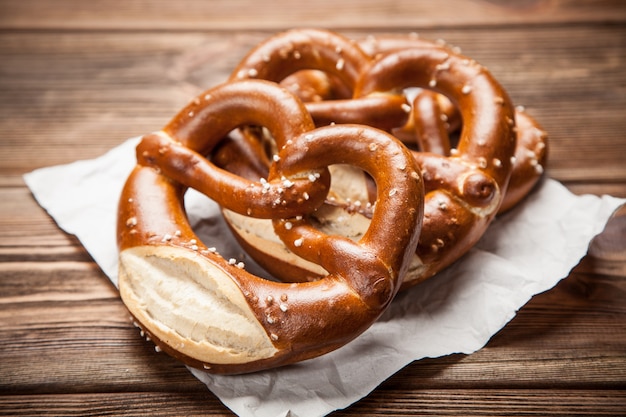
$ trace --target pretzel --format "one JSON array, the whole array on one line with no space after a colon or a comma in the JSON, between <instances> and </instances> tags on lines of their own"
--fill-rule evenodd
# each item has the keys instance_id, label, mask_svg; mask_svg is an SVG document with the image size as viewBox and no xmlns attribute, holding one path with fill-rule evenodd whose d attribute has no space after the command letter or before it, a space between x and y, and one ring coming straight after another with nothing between
<instances>
[{"instance_id":1,"label":"pretzel","mask_svg":"<svg viewBox=\"0 0 626 417\"><path fill-rule=\"evenodd\" d=\"M486 69L470 59L449 48L422 41L411 36L398 42L394 39L377 44L378 51L358 53L358 44L324 31L296 30L282 33L259 45L246 56L233 73L233 79L258 78L279 82L297 84L310 75L301 70L322 71L341 83L352 92L352 107L346 104L347 99L329 100L323 95L306 105L317 123L365 123L390 130L406 128L408 118L399 117L388 123L372 122L374 111L361 105L363 98L378 97L385 112L392 112L398 105L405 89L412 87L436 91L437 97L444 94L459 112L463 121L458 144L453 148L441 142L442 148L434 149L434 141L430 143L430 152L415 152L414 157L422 168L426 191L424 224L414 260L402 287L407 287L428 278L458 259L472 247L483 234L502 206L516 158L515 111L506 92ZM246 225L246 229L257 231L243 235L236 218L227 217L241 244L268 271L283 280L292 279L294 269L300 271L296 276L313 280L325 273L306 263L294 265L291 257L286 258L278 247L268 248L259 242L277 241L260 222ZM342 206L347 213L358 211L366 218L369 213L354 207L352 198L341 198L340 193L330 193L337 198L329 203ZM331 226L334 221L322 212L318 216L318 223ZM363 196L368 194L366 180L359 180L362 189L353 193ZM408 114L411 108L406 101L398 107ZM334 50L347 54L328 53ZM246 146L241 142L232 146ZM227 157L221 163L228 164Z\"/></svg>"},{"instance_id":2,"label":"pretzel","mask_svg":"<svg viewBox=\"0 0 626 417\"><path fill-rule=\"evenodd\" d=\"M119 282L120 295L137 325L160 349L194 367L216 373L242 373L280 366L321 355L344 345L368 328L384 311L399 288L417 244L423 213L423 182L410 152L390 134L366 126L346 125L316 128L300 100L274 83L262 81L234 81L216 87L197 97L160 131L144 136L137 148L137 164L124 185L118 212ZM212 198L231 214L272 219L275 229L288 239L291 250L311 263L319 264L329 274L316 282L292 284L269 281L248 273L238 260L226 260L212 247L216 242L202 242L193 231L184 212L183 195L190 186ZM377 209L365 233L355 241L314 229L308 216L324 202L330 181L327 168L331 164L350 164L372 175L378 190ZM278 145L266 178L253 181L222 170L205 158L234 129L243 126L266 127Z\"/></svg>"},{"instance_id":3,"label":"pretzel","mask_svg":"<svg viewBox=\"0 0 626 417\"><path fill-rule=\"evenodd\" d=\"M452 148L449 136L460 128L462 122L458 110L448 98L429 89L421 89L412 100L412 110L406 125L391 129L392 133L409 146L421 152L430 152L449 157ZM542 176L547 159L547 135L537 121L518 107L515 113L517 144L511 176L499 213L506 212L515 206L527 195ZM347 99L352 92L333 75L319 71L311 70L298 72L284 79L281 83L305 102L341 99ZM458 48L448 46L442 39L435 42L419 38L415 33L406 35L369 36L358 45L371 57L398 50L414 48L447 50L452 53L460 53ZM331 109L327 109L328 114L318 114L317 120L332 120ZM360 120L349 120L353 122L368 122L362 115ZM318 104L318 113L323 111Z\"/></svg>"}]
</instances>

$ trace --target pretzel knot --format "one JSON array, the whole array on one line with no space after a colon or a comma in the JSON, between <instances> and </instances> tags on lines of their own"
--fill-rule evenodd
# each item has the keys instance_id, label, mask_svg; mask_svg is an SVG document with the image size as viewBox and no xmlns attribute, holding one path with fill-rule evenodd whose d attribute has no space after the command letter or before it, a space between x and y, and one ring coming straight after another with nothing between
<instances>
[{"instance_id":1,"label":"pretzel knot","mask_svg":"<svg viewBox=\"0 0 626 417\"><path fill-rule=\"evenodd\" d=\"M423 216L423 182L411 153L394 137L378 129L359 125L345 125L316 128L301 101L278 85L264 81L232 81L205 92L181 111L163 130L144 137L137 148L137 164L124 186L119 208L118 227L120 254L119 287L122 298L135 320L159 348L195 367L218 373L242 373L278 366L324 354L341 346L368 328L382 313L400 287L417 244ZM294 253L328 271L325 277L315 282L292 284L269 281L248 273L242 264L222 258L213 248L218 242L202 242L191 228L184 209L183 195L190 186L215 200L231 217L271 219L277 234ZM325 233L308 216L322 206L330 186L329 165L348 164L369 174L377 186L376 209L366 230L357 240ZM247 126L264 127L277 144L266 178L252 181L219 168L206 158L235 128Z\"/></svg>"},{"instance_id":2,"label":"pretzel knot","mask_svg":"<svg viewBox=\"0 0 626 417\"><path fill-rule=\"evenodd\" d=\"M512 207L528 192L540 175L541 164L545 159L545 149L532 150L516 145L519 136L524 146L538 147L545 144L545 137L532 119L516 113L506 92L488 70L471 59L444 45L420 40L414 36L374 38L358 43L331 32L307 29L289 31L273 36L253 49L234 70L231 80L257 78L279 82L302 98L316 125L359 123L383 129L407 142L414 141L420 148L412 152L422 171L425 188L425 215L418 248L402 287L407 287L432 276L462 256L478 241L498 212ZM237 217L227 215L226 219L232 226L240 242L254 258L274 275L285 281L301 276L312 281L325 273L316 266L293 258L289 251L262 243L276 240L259 221L243 226ZM349 232L358 236L367 224L352 214L356 211L368 218L369 213L363 209L371 187L368 177L351 172L333 183L328 204L342 207L350 216L339 215L336 210L318 210L315 216L318 223L337 228L337 218L353 219ZM216 161L227 169L238 170L229 154L229 148L248 149L260 138L245 134L243 139L234 140L216 153ZM458 140L452 147L445 124L449 123L461 128ZM424 93L410 101L407 92L415 89ZM512 182L512 176L522 159L526 162ZM528 169L528 152L535 164ZM516 131L516 118L524 130ZM516 188L508 193L510 181ZM261 164L254 169L264 172ZM265 158L257 153L257 161ZM361 204L355 211L354 202Z\"/></svg>"}]
</instances>

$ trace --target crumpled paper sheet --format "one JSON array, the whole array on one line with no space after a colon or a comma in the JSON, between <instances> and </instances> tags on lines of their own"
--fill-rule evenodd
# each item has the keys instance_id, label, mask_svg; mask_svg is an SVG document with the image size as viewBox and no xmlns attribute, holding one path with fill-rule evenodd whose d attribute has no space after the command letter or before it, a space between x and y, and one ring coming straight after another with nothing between
<instances>
[{"instance_id":1,"label":"crumpled paper sheet","mask_svg":"<svg viewBox=\"0 0 626 417\"><path fill-rule=\"evenodd\" d=\"M546 179L518 208L498 218L478 244L461 260L431 279L399 295L381 319L355 341L325 356L283 368L243 376L218 376L191 369L192 373L207 385L227 407L240 416L271 417L279 416L302 417L323 416L337 409L342 409L364 397L386 379L414 360L457 353L469 354L483 347L493 335L501 329L532 296L550 289L572 269L586 253L591 239L602 231L611 214L626 201L609 196L575 196L555 180ZM37 200L67 233L75 234L113 283L117 285L116 212L118 197L124 182L135 162L136 138L127 141L97 159L40 169L25 175L25 180ZM186 198L190 219L204 242L220 242L219 251L226 256L244 259L248 269L257 270L253 262L245 257L226 229L215 203L195 192L189 192Z\"/></svg>"}]
</instances>

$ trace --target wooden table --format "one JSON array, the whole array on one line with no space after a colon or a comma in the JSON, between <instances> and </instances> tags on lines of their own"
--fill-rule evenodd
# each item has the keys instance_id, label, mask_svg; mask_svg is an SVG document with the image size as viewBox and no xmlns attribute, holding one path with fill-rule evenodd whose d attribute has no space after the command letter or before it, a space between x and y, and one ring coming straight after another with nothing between
<instances>
[{"instance_id":1,"label":"wooden table","mask_svg":"<svg viewBox=\"0 0 626 417\"><path fill-rule=\"evenodd\" d=\"M443 38L491 69L513 98L541 122L552 138L547 175L562 182L574 193L626 195L626 4L620 0L410 1L291 2L280 0L267 5L251 1L148 1L0 0L0 333L0 414L77 415L231 415L227 408L183 367L138 337L115 289L75 238L63 233L34 201L21 176L38 167L97 157L126 138L158 129L197 92L221 82L251 46L278 30L296 26L324 26L355 37L384 32L415 32L428 39ZM418 361L402 370L361 401L335 415L623 415L626 411L626 210L622 209L590 247L589 253L557 288L533 298L479 353Z\"/></svg>"}]
</instances>

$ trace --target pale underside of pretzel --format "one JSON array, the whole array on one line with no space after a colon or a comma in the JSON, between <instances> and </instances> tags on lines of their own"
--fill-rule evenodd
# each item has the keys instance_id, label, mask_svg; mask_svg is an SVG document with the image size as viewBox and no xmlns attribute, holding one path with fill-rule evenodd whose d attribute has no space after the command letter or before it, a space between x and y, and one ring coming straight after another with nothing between
<instances>
[{"instance_id":1,"label":"pale underside of pretzel","mask_svg":"<svg viewBox=\"0 0 626 417\"><path fill-rule=\"evenodd\" d=\"M384 99L401 97L404 89L414 87L433 92L431 110L460 127L458 142L451 146L446 126L435 139L422 140L421 146L428 146L428 152L414 152L415 158L421 166L426 188L425 217L419 244L409 273L403 285L407 287L428 278L458 259L474 245L500 210L509 209L526 194L540 175L545 155L545 135L529 117L515 111L506 93L489 72L476 62L440 45L404 38L401 43L377 44L378 52L364 46L360 53L356 43L325 31L288 31L259 46L246 57L233 73L233 78L265 78L278 81L296 93L303 87L303 99L317 124L349 122L371 124L398 134L409 125L409 117L418 118L415 108L408 102L400 106L393 104L388 107L405 110L404 118L392 109L383 110L398 117L391 122L372 121L372 111L358 112L359 106L350 107L347 103L373 97ZM323 276L325 271L294 258L261 220L243 221L236 216L225 212L227 220L245 248L270 272L282 279L298 276L313 280ZM364 209L369 191L367 177L349 169L350 184L331 186L331 197L324 209L315 214L319 227L343 231L352 236L359 236L367 223L368 211ZM513 167L531 168L510 184L515 186L508 204L506 196ZM245 148L256 140L252 136L233 141L229 146ZM298 76L303 70L314 70L306 75L315 77L311 85ZM230 158L218 153L215 160L227 166ZM309 54L318 57L316 62L307 61ZM515 146L519 136L527 145ZM522 128L516 135L516 119ZM340 99L326 100L333 93ZM299 42L293 42L294 33Z\"/></svg>"},{"instance_id":2,"label":"pale underside of pretzel","mask_svg":"<svg viewBox=\"0 0 626 417\"><path fill-rule=\"evenodd\" d=\"M346 125L316 129L300 100L275 84L261 81L229 82L204 93L182 110L163 130L143 137L137 149L138 163L125 184L119 204L118 237L120 252L119 287L122 298L138 326L164 351L194 367L218 373L242 373L279 366L318 356L344 345L368 328L384 311L399 288L417 244L423 213L423 182L410 152L397 140L385 132L365 126ZM224 259L218 252L219 242L202 242L192 230L184 210L183 195L190 186L213 198L232 214L270 219L277 233L287 239L290 250L312 264L318 264L329 274L315 282L291 284L269 281L250 274L240 262ZM330 179L326 168L338 164L347 164L369 173L376 183L378 195L376 205L380 208L358 240L327 234L312 226L309 216L324 201ZM244 126L261 126L269 130L279 147L265 178L245 179L223 170L205 158L231 130Z\"/></svg>"}]
</instances>

